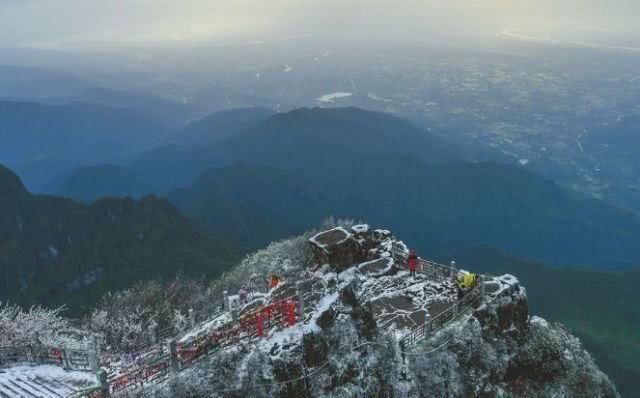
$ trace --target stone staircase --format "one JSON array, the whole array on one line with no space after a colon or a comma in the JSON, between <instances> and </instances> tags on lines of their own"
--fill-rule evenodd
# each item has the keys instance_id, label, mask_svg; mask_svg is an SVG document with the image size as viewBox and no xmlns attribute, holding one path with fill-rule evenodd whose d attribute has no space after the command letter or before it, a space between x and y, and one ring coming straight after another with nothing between
<instances>
[{"instance_id":1,"label":"stone staircase","mask_svg":"<svg viewBox=\"0 0 640 398\"><path fill-rule=\"evenodd\" d=\"M5 369L0 369L0 398L67 398L97 383L91 374L84 372L66 372L60 368L49 366L16 366L16 367Z\"/></svg>"}]
</instances>

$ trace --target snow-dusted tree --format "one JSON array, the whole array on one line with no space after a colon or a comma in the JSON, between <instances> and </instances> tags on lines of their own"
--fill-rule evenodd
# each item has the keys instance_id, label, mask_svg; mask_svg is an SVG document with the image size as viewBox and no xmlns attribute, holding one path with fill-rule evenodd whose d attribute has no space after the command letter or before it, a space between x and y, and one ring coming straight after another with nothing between
<instances>
[{"instance_id":1,"label":"snow-dusted tree","mask_svg":"<svg viewBox=\"0 0 640 398\"><path fill-rule=\"evenodd\" d=\"M271 276L277 275L286 280L288 278L296 279L312 264L313 258L308 240L314 233L310 232L300 236L272 243L266 248L249 255L242 260L240 264L212 283L209 290L211 295L218 294L220 298L224 289L234 293L242 287L252 287L257 290L264 290Z\"/></svg>"},{"instance_id":2,"label":"snow-dusted tree","mask_svg":"<svg viewBox=\"0 0 640 398\"><path fill-rule=\"evenodd\" d=\"M50 346L57 346L65 343L65 338L60 334L70 326L68 321L61 317L64 308L48 309L38 306L32 307L27 311L16 305L4 304L0 301L0 346L8 346L12 347L32 345L38 339L42 344Z\"/></svg>"},{"instance_id":3,"label":"snow-dusted tree","mask_svg":"<svg viewBox=\"0 0 640 398\"><path fill-rule=\"evenodd\" d=\"M190 279L180 277L166 283L155 281L141 283L131 288L115 293L110 293L103 297L102 301L87 319L88 327L93 331L103 335L107 346L116 351L125 351L134 350L150 343L154 328L159 332L175 334L187 326L189 309L203 307L210 301L204 283Z\"/></svg>"}]
</instances>

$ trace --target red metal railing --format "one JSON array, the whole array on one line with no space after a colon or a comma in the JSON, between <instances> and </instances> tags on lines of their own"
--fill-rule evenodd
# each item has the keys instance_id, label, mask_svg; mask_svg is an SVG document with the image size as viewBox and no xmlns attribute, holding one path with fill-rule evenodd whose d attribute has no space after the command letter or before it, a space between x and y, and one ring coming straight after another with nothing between
<instances>
[{"instance_id":1,"label":"red metal railing","mask_svg":"<svg viewBox=\"0 0 640 398\"><path fill-rule=\"evenodd\" d=\"M288 327L295 325L297 321L297 302L292 296L266 305L241 315L237 321L209 331L204 335L195 337L185 342L176 343L176 363L179 370L187 369L200 360L221 348L245 339L264 337L267 330L277 326ZM133 370L115 376L109 382L109 388L112 393L116 393L132 388L142 387L143 385L166 375L171 367L171 352L158 357L150 363L137 367Z\"/></svg>"}]
</instances>

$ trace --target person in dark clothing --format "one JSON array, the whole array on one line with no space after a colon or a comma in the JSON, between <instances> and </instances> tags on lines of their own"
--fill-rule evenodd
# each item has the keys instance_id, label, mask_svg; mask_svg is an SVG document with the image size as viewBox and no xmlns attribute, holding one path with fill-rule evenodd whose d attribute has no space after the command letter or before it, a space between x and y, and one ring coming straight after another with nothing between
<instances>
[{"instance_id":1,"label":"person in dark clothing","mask_svg":"<svg viewBox=\"0 0 640 398\"><path fill-rule=\"evenodd\" d=\"M415 274L417 266L417 256L415 250L416 249L411 249L409 253L408 259L407 261L408 267L410 271L410 276L415 276Z\"/></svg>"}]
</instances>

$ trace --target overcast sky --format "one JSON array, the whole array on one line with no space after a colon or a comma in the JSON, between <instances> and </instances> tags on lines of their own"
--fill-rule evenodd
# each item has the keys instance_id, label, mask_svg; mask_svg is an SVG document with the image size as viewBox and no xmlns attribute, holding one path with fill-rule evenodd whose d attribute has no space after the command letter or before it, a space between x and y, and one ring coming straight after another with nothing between
<instances>
[{"instance_id":1,"label":"overcast sky","mask_svg":"<svg viewBox=\"0 0 640 398\"><path fill-rule=\"evenodd\" d=\"M197 43L230 40L255 40L302 35L418 37L432 31L444 31L474 35L499 33L505 28L521 33L541 35L559 31L585 31L609 33L623 33L638 30L636 18L640 15L640 1L636 0L229 0L0 0L0 45L30 47L75 48L105 45Z\"/></svg>"}]
</instances>

